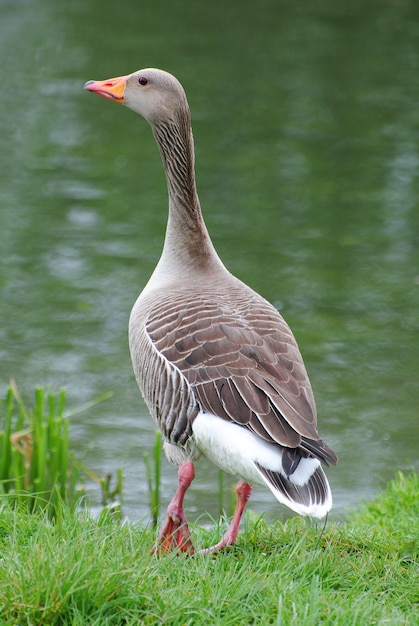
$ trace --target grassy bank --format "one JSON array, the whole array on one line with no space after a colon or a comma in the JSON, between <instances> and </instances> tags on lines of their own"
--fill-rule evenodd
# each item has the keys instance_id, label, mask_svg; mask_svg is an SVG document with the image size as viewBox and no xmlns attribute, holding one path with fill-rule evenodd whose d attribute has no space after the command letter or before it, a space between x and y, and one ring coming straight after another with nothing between
<instances>
[{"instance_id":1,"label":"grassy bank","mask_svg":"<svg viewBox=\"0 0 419 626\"><path fill-rule=\"evenodd\" d=\"M85 514L78 515L65 509L54 523L44 513L30 514L25 510L13 509L4 495L0 501L0 624L66 625L203 624L237 625L242 624L313 625L419 624L419 476L398 474L387 490L344 523L329 523L324 531L297 517L271 526L249 514L238 545L229 552L212 557L201 555L190 557L170 555L158 557L149 554L156 531L141 526L119 525L110 517L102 517L100 524ZM205 530L197 528L192 530L197 547L204 547L216 541L221 529Z\"/></svg>"}]
</instances>

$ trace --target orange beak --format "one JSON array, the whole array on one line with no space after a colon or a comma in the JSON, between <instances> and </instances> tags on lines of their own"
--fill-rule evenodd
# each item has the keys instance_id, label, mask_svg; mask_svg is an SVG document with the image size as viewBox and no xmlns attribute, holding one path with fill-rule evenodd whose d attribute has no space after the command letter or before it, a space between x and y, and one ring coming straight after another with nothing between
<instances>
[{"instance_id":1,"label":"orange beak","mask_svg":"<svg viewBox=\"0 0 419 626\"><path fill-rule=\"evenodd\" d=\"M89 81L84 85L84 89L94 92L103 97L121 103L124 101L124 94L127 80L130 76L122 76L102 81Z\"/></svg>"}]
</instances>

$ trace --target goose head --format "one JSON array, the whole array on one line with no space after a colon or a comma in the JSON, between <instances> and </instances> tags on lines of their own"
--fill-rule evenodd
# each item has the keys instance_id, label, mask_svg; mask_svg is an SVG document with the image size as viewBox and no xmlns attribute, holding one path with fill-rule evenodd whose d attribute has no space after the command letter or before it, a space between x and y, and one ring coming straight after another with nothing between
<instances>
[{"instance_id":1,"label":"goose head","mask_svg":"<svg viewBox=\"0 0 419 626\"><path fill-rule=\"evenodd\" d=\"M171 74L162 70L151 68L139 70L131 74L101 81L89 81L85 84L84 88L103 97L123 104L142 116L153 126L162 121L169 122L175 122L188 111L187 99L183 88L179 81Z\"/></svg>"}]
</instances>

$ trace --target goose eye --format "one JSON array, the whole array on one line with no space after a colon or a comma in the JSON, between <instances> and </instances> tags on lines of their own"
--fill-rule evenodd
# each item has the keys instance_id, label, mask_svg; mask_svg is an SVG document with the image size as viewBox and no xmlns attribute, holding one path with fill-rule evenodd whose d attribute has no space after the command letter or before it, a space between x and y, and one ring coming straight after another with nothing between
<instances>
[{"instance_id":1,"label":"goose eye","mask_svg":"<svg viewBox=\"0 0 419 626\"><path fill-rule=\"evenodd\" d=\"M149 81L148 80L145 76L140 76L138 79L138 83L142 86L143 86L147 85Z\"/></svg>"}]
</instances>

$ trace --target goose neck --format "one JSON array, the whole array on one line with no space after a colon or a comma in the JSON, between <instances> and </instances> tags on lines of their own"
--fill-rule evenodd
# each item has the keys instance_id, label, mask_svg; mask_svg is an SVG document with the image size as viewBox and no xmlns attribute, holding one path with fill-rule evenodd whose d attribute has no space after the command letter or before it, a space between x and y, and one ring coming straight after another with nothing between
<instances>
[{"instance_id":1,"label":"goose neck","mask_svg":"<svg viewBox=\"0 0 419 626\"><path fill-rule=\"evenodd\" d=\"M169 199L169 213L163 255L162 259L170 260L172 264L176 260L175 264L184 267L212 267L221 263L208 234L202 215L196 187L194 164L194 146L189 114L185 114L177 120L171 120L153 125L153 132L160 151L166 175Z\"/></svg>"}]
</instances>

